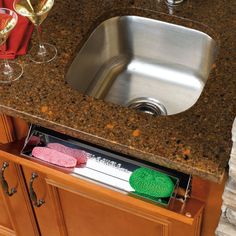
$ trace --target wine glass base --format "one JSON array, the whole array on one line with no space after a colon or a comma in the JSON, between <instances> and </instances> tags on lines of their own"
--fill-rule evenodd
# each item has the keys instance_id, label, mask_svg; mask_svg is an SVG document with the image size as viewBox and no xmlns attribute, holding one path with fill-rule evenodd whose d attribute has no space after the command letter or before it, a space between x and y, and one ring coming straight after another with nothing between
<instances>
[{"instance_id":1,"label":"wine glass base","mask_svg":"<svg viewBox=\"0 0 236 236\"><path fill-rule=\"evenodd\" d=\"M47 43L43 43L43 45L45 49L45 53L39 53L39 46L33 46L30 50L28 54L31 61L32 61L38 64L46 63L51 61L56 58L57 52L57 51L56 47L52 45Z\"/></svg>"},{"instance_id":2,"label":"wine glass base","mask_svg":"<svg viewBox=\"0 0 236 236\"><path fill-rule=\"evenodd\" d=\"M0 84L7 84L17 80L21 77L23 73L23 69L21 65L19 63L8 61L9 65L12 69L13 70L9 73L4 73L5 64L4 66L3 62L1 65L0 63Z\"/></svg>"}]
</instances>

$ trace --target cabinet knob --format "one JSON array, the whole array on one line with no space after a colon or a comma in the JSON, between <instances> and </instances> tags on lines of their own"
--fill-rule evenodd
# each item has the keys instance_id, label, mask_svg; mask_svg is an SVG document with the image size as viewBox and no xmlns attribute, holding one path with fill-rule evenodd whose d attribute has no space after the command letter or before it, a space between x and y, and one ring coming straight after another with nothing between
<instances>
[{"instance_id":1,"label":"cabinet knob","mask_svg":"<svg viewBox=\"0 0 236 236\"><path fill-rule=\"evenodd\" d=\"M33 188L33 184L34 180L38 177L38 174L33 172L31 176L29 187L30 197L32 201L34 206L39 207L40 207L46 202L42 199L37 200L37 196Z\"/></svg>"},{"instance_id":2,"label":"cabinet knob","mask_svg":"<svg viewBox=\"0 0 236 236\"><path fill-rule=\"evenodd\" d=\"M1 183L3 190L7 196L8 195L10 197L14 195L17 192L15 188L13 187L9 192L9 186L4 176L4 173L6 169L9 165L9 163L7 162L3 162L3 165L2 165L0 177Z\"/></svg>"}]
</instances>

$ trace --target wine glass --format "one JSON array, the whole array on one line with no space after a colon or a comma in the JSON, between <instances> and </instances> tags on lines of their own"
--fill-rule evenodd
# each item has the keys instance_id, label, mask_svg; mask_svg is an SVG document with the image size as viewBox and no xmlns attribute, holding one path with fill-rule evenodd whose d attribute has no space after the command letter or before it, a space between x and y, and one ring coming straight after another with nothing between
<instances>
[{"instance_id":1,"label":"wine glass","mask_svg":"<svg viewBox=\"0 0 236 236\"><path fill-rule=\"evenodd\" d=\"M27 17L34 25L37 31L38 39L38 45L31 48L28 54L31 60L36 63L44 63L52 61L56 56L57 55L57 51L56 47L48 43L43 43L42 39L41 28L42 27L40 27L42 23L46 18L49 12L54 4L54 0L15 0L13 4L13 6L16 12L21 15Z\"/></svg>"},{"instance_id":2,"label":"wine glass","mask_svg":"<svg viewBox=\"0 0 236 236\"><path fill-rule=\"evenodd\" d=\"M2 46L6 41L10 33L15 26L18 20L18 18L17 14L13 11L9 9L5 8L0 8L0 46ZM0 83L10 83L20 78L23 73L23 69L21 65L15 62L10 62L6 59L4 59L4 64L3 62L0 66ZM4 56L5 51L2 47L2 52Z\"/></svg>"}]
</instances>

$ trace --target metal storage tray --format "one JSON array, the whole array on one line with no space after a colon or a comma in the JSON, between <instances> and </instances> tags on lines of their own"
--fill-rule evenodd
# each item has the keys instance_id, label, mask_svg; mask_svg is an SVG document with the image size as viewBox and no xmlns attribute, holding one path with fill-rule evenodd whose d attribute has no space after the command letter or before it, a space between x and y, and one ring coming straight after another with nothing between
<instances>
[{"instance_id":1,"label":"metal storage tray","mask_svg":"<svg viewBox=\"0 0 236 236\"><path fill-rule=\"evenodd\" d=\"M31 125L22 150L20 154L28 158L36 159L43 163L45 163L31 155L34 147L39 146L47 146L48 143L59 143L71 148L82 150L86 152L88 157L88 162L84 165L79 165L74 168L70 168L56 167L65 170L72 175L89 180L124 193L154 203L160 204L167 207L169 204L171 199L178 199L184 203L189 196L191 189L191 176L180 172L161 167L157 165L149 163L124 155L115 153L110 150L95 146L69 136L35 125ZM147 196L142 196L136 193L129 183L129 179L134 170L135 170L141 167L148 168L168 175L174 184L174 188L171 197L165 198L155 198ZM47 162L47 164L54 166L54 165Z\"/></svg>"}]
</instances>

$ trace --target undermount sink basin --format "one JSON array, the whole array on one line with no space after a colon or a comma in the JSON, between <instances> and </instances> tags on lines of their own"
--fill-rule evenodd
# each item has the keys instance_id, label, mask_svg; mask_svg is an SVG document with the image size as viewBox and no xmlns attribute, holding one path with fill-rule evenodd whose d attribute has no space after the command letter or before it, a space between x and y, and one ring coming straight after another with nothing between
<instances>
[{"instance_id":1,"label":"undermount sink basin","mask_svg":"<svg viewBox=\"0 0 236 236\"><path fill-rule=\"evenodd\" d=\"M111 18L100 24L93 32L78 53L70 66L66 76L67 82L74 88L85 94L117 104L124 106L128 106L152 114L175 114L184 111L192 106L196 102L200 95L206 82L216 55L216 43L211 37L204 33L193 29L173 24L147 18L135 16L121 16Z\"/></svg>"}]
</instances>

